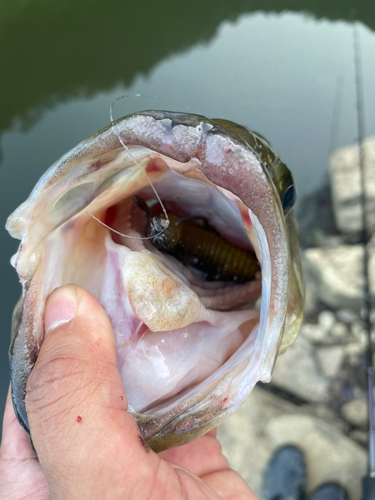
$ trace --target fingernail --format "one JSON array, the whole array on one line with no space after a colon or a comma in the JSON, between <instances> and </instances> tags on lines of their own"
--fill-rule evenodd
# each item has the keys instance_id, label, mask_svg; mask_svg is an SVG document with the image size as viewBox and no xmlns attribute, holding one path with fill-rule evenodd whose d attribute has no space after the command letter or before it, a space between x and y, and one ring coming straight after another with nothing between
<instances>
[{"instance_id":1,"label":"fingernail","mask_svg":"<svg viewBox=\"0 0 375 500\"><path fill-rule=\"evenodd\" d=\"M71 285L67 285L54 290L47 300L45 312L45 332L47 335L48 332L73 319L77 310L77 298L76 287Z\"/></svg>"}]
</instances>

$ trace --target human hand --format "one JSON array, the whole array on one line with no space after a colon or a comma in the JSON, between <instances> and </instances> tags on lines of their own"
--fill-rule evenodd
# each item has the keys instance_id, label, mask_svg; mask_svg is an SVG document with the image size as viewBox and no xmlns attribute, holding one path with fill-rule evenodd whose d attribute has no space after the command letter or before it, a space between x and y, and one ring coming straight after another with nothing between
<instances>
[{"instance_id":1,"label":"human hand","mask_svg":"<svg viewBox=\"0 0 375 500\"><path fill-rule=\"evenodd\" d=\"M26 433L17 422L9 394L4 415L3 432L0 454L0 499L5 500L83 499L139 500L170 499L191 499L257 500L255 496L237 473L229 469L213 431L189 444L157 454L150 450L142 438L133 417L127 411L127 402L122 382L116 364L116 352L112 327L104 309L85 289L70 285L54 291L47 301L45 317L46 335L35 366L27 384L26 406L33 441L39 460L34 455Z\"/></svg>"}]
</instances>

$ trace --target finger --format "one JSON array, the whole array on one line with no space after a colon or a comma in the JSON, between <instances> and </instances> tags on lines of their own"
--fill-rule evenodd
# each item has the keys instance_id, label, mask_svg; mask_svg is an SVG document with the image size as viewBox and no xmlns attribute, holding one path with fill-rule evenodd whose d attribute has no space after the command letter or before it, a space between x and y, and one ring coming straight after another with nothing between
<instances>
[{"instance_id":1,"label":"finger","mask_svg":"<svg viewBox=\"0 0 375 500\"><path fill-rule=\"evenodd\" d=\"M189 470L193 473L200 477L215 471L219 471L228 469L228 462L221 452L221 446L219 442L216 438L216 428L208 433L190 443L158 453L161 457Z\"/></svg>"},{"instance_id":2,"label":"finger","mask_svg":"<svg viewBox=\"0 0 375 500\"><path fill-rule=\"evenodd\" d=\"M31 447L27 433L20 425L17 420L14 412L9 389L4 413L1 445L0 452L0 497L2 500L24 498L29 494L29 498L45 499L49 498L48 487L38 461Z\"/></svg>"},{"instance_id":3,"label":"finger","mask_svg":"<svg viewBox=\"0 0 375 500\"><path fill-rule=\"evenodd\" d=\"M222 500L258 500L258 498L239 474L231 469L225 471L210 473L200 478L218 494Z\"/></svg>"},{"instance_id":4,"label":"finger","mask_svg":"<svg viewBox=\"0 0 375 500\"><path fill-rule=\"evenodd\" d=\"M121 488L125 488L123 478L126 473L126 487L128 491L134 490L141 475L145 478L153 474L160 458L149 449L140 436L136 423L127 411L127 403L121 378L117 369L114 336L110 322L104 310L96 300L82 288L71 285L55 290L46 303L45 322L46 334L35 366L30 376L27 386L26 404L32 439L53 496L72 498L111 498L111 491L115 493L112 498L117 498Z\"/></svg>"}]
</instances>

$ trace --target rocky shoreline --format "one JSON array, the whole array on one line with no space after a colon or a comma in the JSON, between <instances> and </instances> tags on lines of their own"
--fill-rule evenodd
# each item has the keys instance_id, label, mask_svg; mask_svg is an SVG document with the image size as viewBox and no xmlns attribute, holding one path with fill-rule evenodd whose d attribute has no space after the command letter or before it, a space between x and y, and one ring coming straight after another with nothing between
<instances>
[{"instance_id":1,"label":"rocky shoreline","mask_svg":"<svg viewBox=\"0 0 375 500\"><path fill-rule=\"evenodd\" d=\"M308 465L309 491L325 480L335 480L345 485L352 499L361 497L361 478L366 472L367 419L365 350L366 334L363 323L363 246L361 242L361 222L358 147L353 145L337 150L331 155L329 165L329 179L325 180L321 189L302 200L297 213L300 226L300 237L306 286L305 318L299 338L277 360L271 384L257 387L234 416L219 428L218 435L231 466L242 474L256 493L260 496L263 470L275 449L282 444L294 443L304 451ZM375 136L365 140L366 168L366 189L370 233L375 231ZM375 236L369 243L370 255L370 284L372 295L375 296ZM370 315L375 325L375 309ZM372 333L375 348L375 327Z\"/></svg>"}]
</instances>

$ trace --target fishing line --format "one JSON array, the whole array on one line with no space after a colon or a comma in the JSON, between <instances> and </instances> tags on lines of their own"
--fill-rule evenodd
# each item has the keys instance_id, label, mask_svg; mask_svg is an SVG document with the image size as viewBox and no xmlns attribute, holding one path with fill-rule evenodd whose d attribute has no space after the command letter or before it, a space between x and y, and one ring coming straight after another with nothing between
<instances>
[{"instance_id":1,"label":"fishing line","mask_svg":"<svg viewBox=\"0 0 375 500\"><path fill-rule=\"evenodd\" d=\"M168 104L172 104L178 106L179 109L184 108L188 113L191 107L187 105L182 102L169 99L162 98L162 97L145 94L140 93L136 93L134 94L123 94L125 95L119 97L113 102L111 108L115 103L115 102L124 98L128 99L133 97L138 98L145 98L168 103Z\"/></svg>"},{"instance_id":2,"label":"fishing line","mask_svg":"<svg viewBox=\"0 0 375 500\"><path fill-rule=\"evenodd\" d=\"M168 227L170 223L169 217L164 205L155 187L146 172L141 166L138 161L134 158L129 149L123 141L118 130L115 122L113 118L113 110L114 106L117 101L131 97L152 97L142 94L131 94L125 95L116 98L110 106L110 120L115 133L120 143L128 155L146 178L156 197L161 207L166 219L157 218L159 223L162 228L160 232L148 237L138 237L124 234L112 228L87 211L85 212L100 224L116 234L127 238L145 240L152 239L162 234ZM163 99L155 97L153 98L157 100L163 100Z\"/></svg>"},{"instance_id":3,"label":"fishing line","mask_svg":"<svg viewBox=\"0 0 375 500\"><path fill-rule=\"evenodd\" d=\"M142 168L135 158L133 157L128 148L123 141L115 125L113 117L113 107L116 102L122 99L130 97L125 95L119 97L111 104L110 109L110 117L112 125L114 128L115 133L119 140L121 144L130 157L138 167L146 178L156 197L161 206L163 212L166 218L167 225L164 228L160 233L161 234L169 225L170 221L166 210L151 180L147 174ZM136 96L141 96L141 94L136 94ZM154 236L158 236L158 234Z\"/></svg>"},{"instance_id":4,"label":"fishing line","mask_svg":"<svg viewBox=\"0 0 375 500\"><path fill-rule=\"evenodd\" d=\"M167 221L163 219L158 219L158 223L162 226L164 226L162 231L154 235L147 237L140 237L128 235L126 235L112 228L103 222L92 214L90 212L86 211L86 213L96 221L106 228L110 230L112 232L120 236L132 239L146 240L151 239L163 233L168 226L169 225L169 220Z\"/></svg>"}]
</instances>

